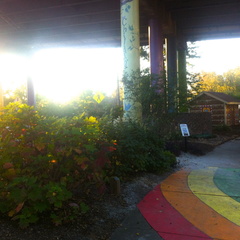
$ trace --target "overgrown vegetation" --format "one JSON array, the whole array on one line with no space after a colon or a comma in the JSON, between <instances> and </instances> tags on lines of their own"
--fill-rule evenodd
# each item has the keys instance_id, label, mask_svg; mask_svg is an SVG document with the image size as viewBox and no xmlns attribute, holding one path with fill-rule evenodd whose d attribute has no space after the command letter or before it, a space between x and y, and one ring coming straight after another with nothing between
<instances>
[{"instance_id":1,"label":"overgrown vegetation","mask_svg":"<svg viewBox=\"0 0 240 240\"><path fill-rule=\"evenodd\" d=\"M71 221L88 211L89 200L101 196L105 191L112 176L124 177L137 172L162 172L168 170L175 165L176 160L174 155L165 150L165 139L156 128L157 116L150 107L146 107L145 115L150 114L152 121L147 117L143 124L132 122L122 122L123 109L112 101L114 100L101 95L97 96L90 91L66 106L62 106L42 101L34 108L18 102L8 104L1 113L0 126L1 135L0 144L0 211L2 215L18 221L20 227L26 227L42 219L49 219L56 225ZM144 102L143 95L144 88L139 88L137 97ZM155 97L144 103L154 107ZM141 84L149 84L149 80L145 75Z\"/></svg>"},{"instance_id":2,"label":"overgrown vegetation","mask_svg":"<svg viewBox=\"0 0 240 240\"><path fill-rule=\"evenodd\" d=\"M174 155L169 152L164 150L164 143L163 139L159 137L159 134L144 126L138 123L134 122L119 122L115 124L104 124L104 129L108 136L109 140L115 139L115 143L116 147L115 151L111 152L110 157L112 166L114 171L112 172L116 175L123 175L132 174L138 172L152 172L159 173L168 170L176 164L176 159Z\"/></svg>"},{"instance_id":3,"label":"overgrown vegetation","mask_svg":"<svg viewBox=\"0 0 240 240\"><path fill-rule=\"evenodd\" d=\"M1 176L0 187L0 211L15 220L19 220L20 226L24 227L31 223L36 222L44 212L49 212L49 216L55 224L61 224L64 220L68 221L75 217L76 210L82 211L86 210L86 206L83 200L89 191L98 192L102 192L107 179L106 170L110 163L107 154L111 149L111 141L107 142L100 128L97 119L93 117L86 117L84 114L71 117L59 117L44 115L25 104L13 103L6 107L4 112L1 117L0 128L2 134L0 146L1 150L0 160L1 162L0 172ZM76 193L82 193L81 198L76 202L74 198Z\"/></svg>"},{"instance_id":4,"label":"overgrown vegetation","mask_svg":"<svg viewBox=\"0 0 240 240\"><path fill-rule=\"evenodd\" d=\"M140 103L142 107L142 113L143 121L145 122L151 119L151 121L155 119L160 119L165 112L166 114L167 108L165 93L165 81L163 76L157 76L150 74L149 69L146 69L140 72L135 72L130 76L125 76L123 79L124 85L127 90L132 93L131 98L132 96L132 100Z\"/></svg>"}]
</instances>

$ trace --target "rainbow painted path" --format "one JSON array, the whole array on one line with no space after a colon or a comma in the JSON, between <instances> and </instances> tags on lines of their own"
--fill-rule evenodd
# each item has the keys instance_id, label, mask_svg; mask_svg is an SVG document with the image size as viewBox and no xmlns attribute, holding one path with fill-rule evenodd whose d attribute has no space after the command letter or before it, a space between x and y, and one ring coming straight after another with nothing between
<instances>
[{"instance_id":1,"label":"rainbow painted path","mask_svg":"<svg viewBox=\"0 0 240 240\"><path fill-rule=\"evenodd\" d=\"M138 205L139 210L147 221L164 240L203 240L207 239L222 240L240 240L240 169L210 167L204 169L188 171L184 170L174 173L165 180L146 196Z\"/></svg>"}]
</instances>

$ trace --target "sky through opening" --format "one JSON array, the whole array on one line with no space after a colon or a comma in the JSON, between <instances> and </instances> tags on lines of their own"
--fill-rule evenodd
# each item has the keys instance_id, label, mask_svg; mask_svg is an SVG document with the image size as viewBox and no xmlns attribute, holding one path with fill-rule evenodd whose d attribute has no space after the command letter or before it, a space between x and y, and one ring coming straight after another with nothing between
<instances>
[{"instance_id":1,"label":"sky through opening","mask_svg":"<svg viewBox=\"0 0 240 240\"><path fill-rule=\"evenodd\" d=\"M90 89L96 92L100 91L110 95L117 89L117 80L121 78L122 72L122 53L120 48L91 49L71 48L55 48L53 49L44 49L39 51L34 54L31 60L12 54L0 54L0 61L1 67L0 78L4 89L8 89L15 88L26 82L28 75L32 76L36 88L36 92L48 98L57 102L66 102L77 96L84 90ZM197 42L197 53L202 58L193 60L194 68L194 72L214 72L221 74L235 68L240 66L240 39L226 39L222 40L214 40Z\"/></svg>"}]
</instances>

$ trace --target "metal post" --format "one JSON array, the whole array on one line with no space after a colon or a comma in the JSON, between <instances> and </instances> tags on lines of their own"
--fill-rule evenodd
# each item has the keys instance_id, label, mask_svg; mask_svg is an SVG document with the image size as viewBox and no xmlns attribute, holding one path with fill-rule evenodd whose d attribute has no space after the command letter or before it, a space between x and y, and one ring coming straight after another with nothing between
<instances>
[{"instance_id":1,"label":"metal post","mask_svg":"<svg viewBox=\"0 0 240 240\"><path fill-rule=\"evenodd\" d=\"M188 152L188 144L187 137L184 137L184 151L187 152Z\"/></svg>"},{"instance_id":2,"label":"metal post","mask_svg":"<svg viewBox=\"0 0 240 240\"><path fill-rule=\"evenodd\" d=\"M130 79L134 80L134 85L138 80L137 74L139 74L140 70L140 46L139 25L139 0L121 0L121 23L122 45L124 61L124 79ZM135 97L130 89L124 84L124 95L123 106L125 111L124 116L125 119L132 119L137 121L141 121L142 113L142 109L140 103L136 101Z\"/></svg>"}]
</instances>

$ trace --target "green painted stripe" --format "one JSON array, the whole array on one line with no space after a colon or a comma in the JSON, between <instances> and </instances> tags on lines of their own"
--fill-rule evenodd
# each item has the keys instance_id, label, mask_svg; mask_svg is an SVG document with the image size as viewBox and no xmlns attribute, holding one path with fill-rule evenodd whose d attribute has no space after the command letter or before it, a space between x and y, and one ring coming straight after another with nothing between
<instances>
[{"instance_id":1,"label":"green painted stripe","mask_svg":"<svg viewBox=\"0 0 240 240\"><path fill-rule=\"evenodd\" d=\"M227 169L219 168L215 173L214 177L213 179L216 186L223 192L227 195L232 198L236 201L240 202L240 169L233 169L231 168Z\"/></svg>"},{"instance_id":2,"label":"green painted stripe","mask_svg":"<svg viewBox=\"0 0 240 240\"><path fill-rule=\"evenodd\" d=\"M202 201L214 210L232 222L239 226L240 226L240 219L239 215L240 207L240 203L236 201L217 188L213 181L214 175L218 168L209 168L207 169L195 170L190 173L188 177L188 181L189 187L194 194Z\"/></svg>"}]
</instances>

